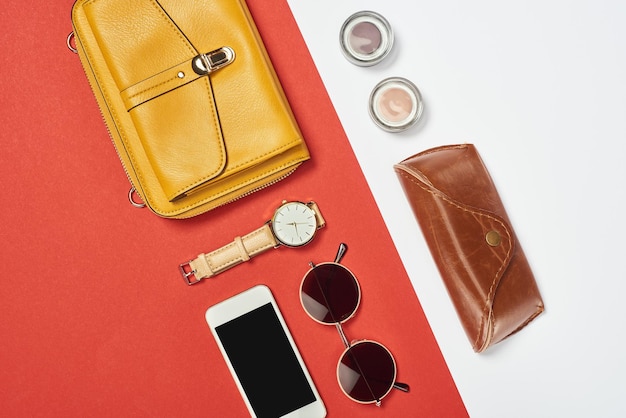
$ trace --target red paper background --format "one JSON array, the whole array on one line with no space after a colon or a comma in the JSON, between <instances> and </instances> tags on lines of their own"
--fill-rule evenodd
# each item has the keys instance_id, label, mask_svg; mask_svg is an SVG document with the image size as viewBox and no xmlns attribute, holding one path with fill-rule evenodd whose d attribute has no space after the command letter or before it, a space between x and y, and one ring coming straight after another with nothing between
<instances>
[{"instance_id":1,"label":"red paper background","mask_svg":"<svg viewBox=\"0 0 626 418\"><path fill-rule=\"evenodd\" d=\"M186 416L246 416L246 409L204 320L206 307L259 283L267 284L274 294L327 407L329 416L457 417L467 414L383 221L285 0L249 0L249 4L313 156L290 178L255 195L190 220L164 220L147 211L133 208L126 199L129 185L105 129L77 56L69 52L64 43L70 28L71 0L43 2L26 1L3 4L0 38L1 152L0 176L2 180L0 276L0 410L3 416ZM410 394L392 391L380 408L353 403L340 392L334 373L343 346L334 327L322 327L308 318L300 306L297 289L310 261L331 261L341 240L350 246L344 262L358 277L364 294L358 314L344 327L349 338L370 338L382 342L393 351L399 370L398 380L411 384ZM280 248L193 287L186 286L177 271L178 263L220 246L260 226L284 198L317 201L329 225L310 246L296 250Z\"/></svg>"}]
</instances>

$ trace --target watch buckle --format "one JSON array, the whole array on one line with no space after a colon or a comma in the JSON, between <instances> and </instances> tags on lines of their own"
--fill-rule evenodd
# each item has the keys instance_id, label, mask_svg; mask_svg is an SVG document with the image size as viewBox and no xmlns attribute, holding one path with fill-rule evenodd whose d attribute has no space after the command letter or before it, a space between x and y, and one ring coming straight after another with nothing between
<instances>
[{"instance_id":1,"label":"watch buckle","mask_svg":"<svg viewBox=\"0 0 626 418\"><path fill-rule=\"evenodd\" d=\"M196 271L197 270L191 269L190 264L192 260L188 261L180 264L179 267L180 272L187 285L191 285L199 283L201 279L199 279L195 277Z\"/></svg>"}]
</instances>

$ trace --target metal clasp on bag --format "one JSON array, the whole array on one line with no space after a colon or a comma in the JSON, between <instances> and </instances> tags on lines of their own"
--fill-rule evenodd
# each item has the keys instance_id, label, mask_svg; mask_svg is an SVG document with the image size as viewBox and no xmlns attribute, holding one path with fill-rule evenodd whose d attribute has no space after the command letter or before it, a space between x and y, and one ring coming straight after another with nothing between
<instances>
[{"instance_id":1,"label":"metal clasp on bag","mask_svg":"<svg viewBox=\"0 0 626 418\"><path fill-rule=\"evenodd\" d=\"M233 49L226 46L207 53L198 55L192 59L192 69L199 75L207 75L228 65L234 61L235 57L235 53Z\"/></svg>"}]
</instances>

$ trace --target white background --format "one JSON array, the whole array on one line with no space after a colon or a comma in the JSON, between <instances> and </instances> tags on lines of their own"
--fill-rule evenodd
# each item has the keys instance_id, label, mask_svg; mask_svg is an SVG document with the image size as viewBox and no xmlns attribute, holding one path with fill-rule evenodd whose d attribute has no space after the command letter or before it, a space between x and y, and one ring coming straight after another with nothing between
<instances>
[{"instance_id":1,"label":"white background","mask_svg":"<svg viewBox=\"0 0 626 418\"><path fill-rule=\"evenodd\" d=\"M385 1L288 0L292 10L400 254L461 395L471 417L625 417L626 329L626 223L624 219L626 196L626 2L594 0L536 0L513 2L491 0ZM473 354L393 170L393 164L435 145L474 142L495 182L520 241L532 266L547 310L520 333L482 354ZM369 118L366 105L372 87L388 76L403 76L413 81L423 93L426 108L423 123L402 134L389 134L377 128ZM339 30L344 20L355 11L370 9L379 12L390 21L397 39L392 54L376 67L362 68L349 63L339 51Z\"/></svg>"}]
</instances>

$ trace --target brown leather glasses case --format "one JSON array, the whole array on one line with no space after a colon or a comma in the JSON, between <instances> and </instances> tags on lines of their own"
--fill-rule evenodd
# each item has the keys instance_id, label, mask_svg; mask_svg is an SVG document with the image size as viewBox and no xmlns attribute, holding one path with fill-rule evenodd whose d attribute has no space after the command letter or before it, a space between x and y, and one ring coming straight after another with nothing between
<instances>
[{"instance_id":1,"label":"brown leather glasses case","mask_svg":"<svg viewBox=\"0 0 626 418\"><path fill-rule=\"evenodd\" d=\"M544 310L543 302L528 262L514 232L494 184L475 147L469 143L435 148L415 155L397 164L394 168L420 226L453 303L474 351L481 352L520 330Z\"/></svg>"}]
</instances>

